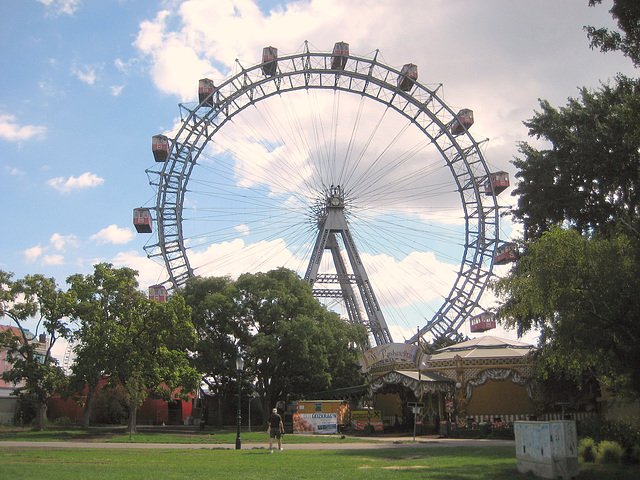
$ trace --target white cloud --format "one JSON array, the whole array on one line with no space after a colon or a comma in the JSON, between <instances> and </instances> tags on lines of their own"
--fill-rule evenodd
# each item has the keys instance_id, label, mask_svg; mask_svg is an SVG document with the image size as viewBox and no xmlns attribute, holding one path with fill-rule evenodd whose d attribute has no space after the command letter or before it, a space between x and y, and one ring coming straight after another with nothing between
<instances>
[{"instance_id":1,"label":"white cloud","mask_svg":"<svg viewBox=\"0 0 640 480\"><path fill-rule=\"evenodd\" d=\"M126 62L119 58L118 58L114 61L114 65L118 71L127 74L138 64L138 59L131 59L127 61Z\"/></svg>"},{"instance_id":2,"label":"white cloud","mask_svg":"<svg viewBox=\"0 0 640 480\"><path fill-rule=\"evenodd\" d=\"M136 251L119 252L110 262L116 267L129 267L139 272L138 279L139 285L143 288L160 283L167 279L167 275L164 267L146 257L142 256Z\"/></svg>"},{"instance_id":3,"label":"white cloud","mask_svg":"<svg viewBox=\"0 0 640 480\"><path fill-rule=\"evenodd\" d=\"M72 74L76 76L79 80L89 85L94 85L99 77L99 73L104 68L100 65L85 65L80 68L74 67L72 70Z\"/></svg>"},{"instance_id":4,"label":"white cloud","mask_svg":"<svg viewBox=\"0 0 640 480\"><path fill-rule=\"evenodd\" d=\"M95 241L99 244L105 244L109 243L114 244L125 244L130 242L135 236L132 230L127 228L119 228L117 225L113 224L101 230L97 233L91 236L90 239Z\"/></svg>"},{"instance_id":5,"label":"white cloud","mask_svg":"<svg viewBox=\"0 0 640 480\"><path fill-rule=\"evenodd\" d=\"M14 167L5 166L5 170L9 175L18 176L24 176L25 174L25 172Z\"/></svg>"},{"instance_id":6,"label":"white cloud","mask_svg":"<svg viewBox=\"0 0 640 480\"><path fill-rule=\"evenodd\" d=\"M36 0L45 5L50 13L56 15L60 15L64 14L69 15L73 15L79 7L81 0Z\"/></svg>"},{"instance_id":7,"label":"white cloud","mask_svg":"<svg viewBox=\"0 0 640 480\"><path fill-rule=\"evenodd\" d=\"M206 276L222 276L229 275L234 278L246 272L267 271L283 266L299 262L287 248L283 239L278 239L271 241L262 241L250 244L246 244L242 239L236 239L230 242L209 245L205 251L192 251L189 256L191 264L200 268L196 268L196 274Z\"/></svg>"},{"instance_id":8,"label":"white cloud","mask_svg":"<svg viewBox=\"0 0 640 480\"><path fill-rule=\"evenodd\" d=\"M55 233L50 237L50 242L56 251L65 251L69 247L78 247L79 243L75 235L62 235Z\"/></svg>"},{"instance_id":9,"label":"white cloud","mask_svg":"<svg viewBox=\"0 0 640 480\"><path fill-rule=\"evenodd\" d=\"M25 261L28 263L32 263L36 261L39 256L43 253L43 248L39 245L38 245L25 250L23 253L25 256Z\"/></svg>"},{"instance_id":10,"label":"white cloud","mask_svg":"<svg viewBox=\"0 0 640 480\"><path fill-rule=\"evenodd\" d=\"M14 115L6 114L0 114L0 138L9 141L21 141L34 139L35 140L41 140L45 138L47 129L43 126L25 125L20 125L16 123L16 118Z\"/></svg>"},{"instance_id":11,"label":"white cloud","mask_svg":"<svg viewBox=\"0 0 640 480\"><path fill-rule=\"evenodd\" d=\"M246 225L242 224L243 225L238 225L234 227L236 231L240 234L244 236L248 235L250 231L250 227Z\"/></svg>"},{"instance_id":12,"label":"white cloud","mask_svg":"<svg viewBox=\"0 0 640 480\"><path fill-rule=\"evenodd\" d=\"M75 190L100 186L104 183L104 179L90 172L86 172L78 177L70 176L67 180L63 177L58 177L48 180L47 184L57 190L61 193L66 194L70 193Z\"/></svg>"},{"instance_id":13,"label":"white cloud","mask_svg":"<svg viewBox=\"0 0 640 480\"><path fill-rule=\"evenodd\" d=\"M45 255L43 259L44 264L47 265L62 265L64 262L64 258L62 255L58 254L53 254L55 255Z\"/></svg>"},{"instance_id":14,"label":"white cloud","mask_svg":"<svg viewBox=\"0 0 640 480\"><path fill-rule=\"evenodd\" d=\"M115 97L119 96L122 92L124 88L124 85L120 86L111 86L110 88L112 96L116 96Z\"/></svg>"}]
</instances>

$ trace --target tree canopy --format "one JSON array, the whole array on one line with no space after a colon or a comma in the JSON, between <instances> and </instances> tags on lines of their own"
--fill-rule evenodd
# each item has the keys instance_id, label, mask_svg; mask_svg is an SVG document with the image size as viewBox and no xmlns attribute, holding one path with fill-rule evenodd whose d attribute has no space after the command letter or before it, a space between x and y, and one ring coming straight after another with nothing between
<instances>
[{"instance_id":1,"label":"tree canopy","mask_svg":"<svg viewBox=\"0 0 640 480\"><path fill-rule=\"evenodd\" d=\"M263 274L244 274L237 281L241 313L251 335L247 345L247 357L255 370L258 392L265 400L267 409L279 400L285 400L288 395L297 396L344 386L360 379L356 362L360 349L366 342L366 331L364 327L343 321L337 314L330 312L313 297L311 286L292 271L282 268Z\"/></svg>"},{"instance_id":2,"label":"tree canopy","mask_svg":"<svg viewBox=\"0 0 640 480\"><path fill-rule=\"evenodd\" d=\"M516 327L521 334L535 327L542 329L541 344L544 365L550 369L564 371L578 378L591 371L604 384L615 390L640 392L640 302L640 243L637 239L622 235L605 238L588 238L571 229L553 228L539 239L528 244L526 254L520 258L510 274L496 283L496 293L504 300L498 314L508 325Z\"/></svg>"},{"instance_id":3,"label":"tree canopy","mask_svg":"<svg viewBox=\"0 0 640 480\"><path fill-rule=\"evenodd\" d=\"M616 20L621 31L612 31L606 28L597 28L592 26L584 27L590 39L592 48L599 48L602 52L615 51L620 51L626 56L630 58L636 67L640 67L640 3L636 0L614 0L610 12L615 20ZM603 0L589 0L589 6L595 6L601 4Z\"/></svg>"},{"instance_id":4,"label":"tree canopy","mask_svg":"<svg viewBox=\"0 0 640 480\"><path fill-rule=\"evenodd\" d=\"M640 110L640 84L637 80L618 75L613 86L603 85L597 90L581 89L579 99L570 98L567 106L557 109L544 100L540 102L541 110L525 123L529 130L529 135L543 141L543 148L537 148L526 142L520 142L520 151L524 156L513 161L518 170L516 177L519 181L513 194L518 196L518 206L513 211L514 217L523 223L525 239L537 239L553 225L564 225L585 233L615 228L616 222L624 222L635 229L640 210Z\"/></svg>"},{"instance_id":5,"label":"tree canopy","mask_svg":"<svg viewBox=\"0 0 640 480\"><path fill-rule=\"evenodd\" d=\"M239 317L239 309L236 303L237 290L233 281L227 277L213 277L207 278L195 277L188 280L180 292L191 309L191 318L197 337L194 349L193 361L209 391L218 401L218 415L217 422L220 427L223 423L223 398L236 391L233 383L237 377L235 360L239 352L239 345L246 343L247 334L245 325Z\"/></svg>"}]
</instances>

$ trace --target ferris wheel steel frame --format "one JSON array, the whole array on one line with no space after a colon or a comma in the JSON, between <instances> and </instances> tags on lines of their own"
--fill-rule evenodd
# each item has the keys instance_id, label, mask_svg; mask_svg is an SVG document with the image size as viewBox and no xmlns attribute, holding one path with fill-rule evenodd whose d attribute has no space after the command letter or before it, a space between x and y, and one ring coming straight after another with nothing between
<instances>
[{"instance_id":1,"label":"ferris wheel steel frame","mask_svg":"<svg viewBox=\"0 0 640 480\"><path fill-rule=\"evenodd\" d=\"M214 88L212 95L192 108L179 103L182 124L174 138L169 140L169 156L160 168L146 169L150 184L158 189L155 208L158 242L144 247L149 258L161 257L167 269L170 284L176 289L194 274L184 242L182 224L182 208L189 178L197 161L207 144L224 124L248 107L272 96L303 89L326 89L343 91L377 101L395 110L423 132L441 155L451 172L462 203L465 221L464 251L455 284L435 314L407 343L416 343L429 331L436 337L452 337L478 303L492 273L494 252L499 244L499 207L496 195L489 181L490 172L480 149L481 142L476 142L465 127L463 134L455 135L450 131L457 114L437 96L442 83L431 89L416 81L408 92L401 90L396 83L402 71L378 62L378 50L371 58L349 55L343 68L332 69L333 52L312 52L306 46L304 51L277 58L277 67L273 75L264 75L262 62L245 69L237 62L241 71Z\"/></svg>"}]
</instances>

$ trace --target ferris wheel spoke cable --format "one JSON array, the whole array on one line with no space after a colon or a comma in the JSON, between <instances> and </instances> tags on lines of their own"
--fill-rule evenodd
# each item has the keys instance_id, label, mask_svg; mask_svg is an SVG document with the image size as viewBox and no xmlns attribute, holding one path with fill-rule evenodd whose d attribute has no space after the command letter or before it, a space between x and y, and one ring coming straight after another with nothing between
<instances>
[{"instance_id":1,"label":"ferris wheel spoke cable","mask_svg":"<svg viewBox=\"0 0 640 480\"><path fill-rule=\"evenodd\" d=\"M279 147L288 141L279 133L288 131L284 128L273 128L272 125L278 125L279 121L275 115L271 115L269 109L265 108L255 108L253 111L264 120L262 122L276 143L275 145L262 134L260 133L258 128L253 125L244 118L239 122L234 122L235 127L242 132L249 132L248 138L261 146L270 153L270 159L282 176L270 176L269 180L264 177L263 171L253 167L255 162L255 152L245 149L241 149L239 143L229 135L225 135L227 142L226 150L235 160L240 159L246 173L253 173L252 178L254 182L264 184L267 180L281 189L286 189L287 182L285 176L296 171L288 166L295 164L295 160L291 158L290 149Z\"/></svg>"},{"instance_id":2,"label":"ferris wheel spoke cable","mask_svg":"<svg viewBox=\"0 0 640 480\"><path fill-rule=\"evenodd\" d=\"M383 161L386 156L391 149L396 144L403 134L412 123L407 123L400 131L396 132L395 136L389 140L382 151L360 176L360 180L355 183L355 187L360 187L360 184L363 184L363 188L366 192L367 188L372 188L372 184L375 184L377 176L372 174L380 168L382 172L389 171L390 167L387 166L386 171Z\"/></svg>"},{"instance_id":3,"label":"ferris wheel spoke cable","mask_svg":"<svg viewBox=\"0 0 640 480\"><path fill-rule=\"evenodd\" d=\"M305 157L312 158L312 154L307 142L303 135L303 130L298 122L293 124L291 116L287 113L285 117L289 122L288 128L281 123L280 116L276 114L270 109L267 103L260 108L256 107L260 114L272 137L277 139L277 144L287 147L280 149L286 157L279 162L279 166L283 175L289 176L295 174L295 180L301 180L306 185L307 189L312 190L312 185L300 173L295 167L300 162L295 157L296 152L301 158ZM287 108L286 102L282 102L286 112ZM278 128L272 128L273 124Z\"/></svg>"},{"instance_id":4,"label":"ferris wheel spoke cable","mask_svg":"<svg viewBox=\"0 0 640 480\"><path fill-rule=\"evenodd\" d=\"M259 243L250 245L250 246L239 251L233 251L225 255L221 255L212 260L201 265L197 270L204 270L208 267L214 266L221 268L242 264L244 260L254 258L254 261L246 268L256 268L265 265L270 259L279 254L282 250L282 246L278 243L272 241L280 239L277 233L272 230L272 234ZM301 268L298 261L294 268L297 271ZM238 239L236 234L231 240L234 241ZM304 230L299 226L301 232Z\"/></svg>"},{"instance_id":5,"label":"ferris wheel spoke cable","mask_svg":"<svg viewBox=\"0 0 640 480\"><path fill-rule=\"evenodd\" d=\"M358 181L353 179L369 149L389 110L388 104L383 110L367 139L362 146L358 155L353 163L351 170L347 172L344 181L349 184L353 183L357 185ZM359 112L358 115L361 116L363 112ZM357 176L361 178L361 174Z\"/></svg>"},{"instance_id":6,"label":"ferris wheel spoke cable","mask_svg":"<svg viewBox=\"0 0 640 480\"><path fill-rule=\"evenodd\" d=\"M443 259L456 260L456 258L450 254L451 239L443 236L440 249L435 242L425 243L429 240L425 239L423 244L410 241L418 236L413 236L409 239L405 228L400 230L390 229L384 229L384 235L380 235L380 229L376 228L372 229L365 225L361 226L362 234L354 235L360 245L361 242L366 252L385 252L385 241L389 244L391 240L398 251L402 251L402 257L407 257L414 252L425 252L432 251ZM398 254L392 256L396 261L401 262L403 258ZM386 245L386 251L388 251L388 245ZM427 238L434 238L432 236Z\"/></svg>"}]
</instances>

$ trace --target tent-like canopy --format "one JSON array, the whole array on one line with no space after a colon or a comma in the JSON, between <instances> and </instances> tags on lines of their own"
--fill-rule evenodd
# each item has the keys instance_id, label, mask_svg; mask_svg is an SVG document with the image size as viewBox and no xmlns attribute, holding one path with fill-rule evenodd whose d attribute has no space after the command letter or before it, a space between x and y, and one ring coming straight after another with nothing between
<instances>
[{"instance_id":1,"label":"tent-like canopy","mask_svg":"<svg viewBox=\"0 0 640 480\"><path fill-rule=\"evenodd\" d=\"M447 377L436 372L420 372L413 370L393 370L374 379L371 383L372 392L374 393L389 384L397 384L409 388L417 397L421 397L421 393L447 392L451 390L453 382Z\"/></svg>"},{"instance_id":2,"label":"tent-like canopy","mask_svg":"<svg viewBox=\"0 0 640 480\"><path fill-rule=\"evenodd\" d=\"M437 350L435 354L431 356L428 363L440 361L451 360L458 356L464 359L496 358L523 357L537 349L532 345L512 340L508 340L493 336L482 336L477 338Z\"/></svg>"}]
</instances>

